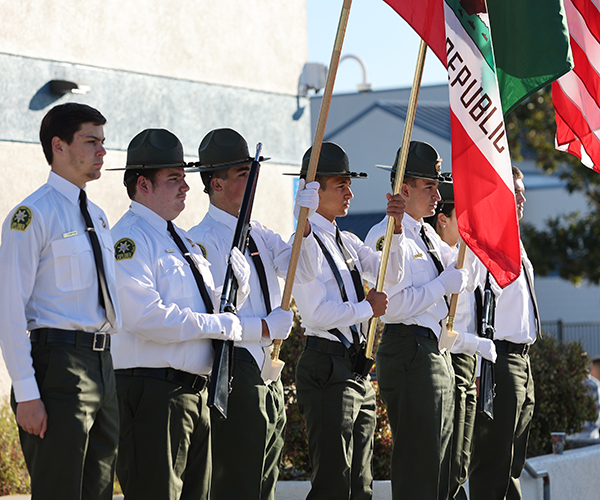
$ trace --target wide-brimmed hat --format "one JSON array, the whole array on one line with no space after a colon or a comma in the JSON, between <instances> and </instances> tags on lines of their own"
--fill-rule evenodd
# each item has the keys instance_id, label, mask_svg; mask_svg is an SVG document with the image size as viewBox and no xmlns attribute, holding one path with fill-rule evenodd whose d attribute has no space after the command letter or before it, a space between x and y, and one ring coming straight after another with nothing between
<instances>
[{"instance_id":1,"label":"wide-brimmed hat","mask_svg":"<svg viewBox=\"0 0 600 500\"><path fill-rule=\"evenodd\" d=\"M321 148L317 168L316 175L325 176L337 176L364 179L368 178L367 174L363 172L354 172L350 171L348 155L340 146L332 142L323 142ZM300 173L287 173L284 175L298 175L302 178L306 178L308 171L310 159L312 151L312 147L305 152L302 161L302 165Z\"/></svg>"},{"instance_id":2,"label":"wide-brimmed hat","mask_svg":"<svg viewBox=\"0 0 600 500\"><path fill-rule=\"evenodd\" d=\"M448 182L441 173L441 164L442 160L434 147L427 143L420 141L410 141L409 150L406 164L405 177L411 177L437 181L441 183ZM390 171L394 171L402 148L398 149L394 163L394 166L387 166L377 165L378 168Z\"/></svg>"},{"instance_id":3,"label":"wide-brimmed hat","mask_svg":"<svg viewBox=\"0 0 600 500\"><path fill-rule=\"evenodd\" d=\"M184 154L183 147L179 139L170 131L163 129L146 129L136 135L129 144L127 150L126 168L113 168L108 170L158 169L159 168L185 168L187 165L184 159Z\"/></svg>"},{"instance_id":4,"label":"wide-brimmed hat","mask_svg":"<svg viewBox=\"0 0 600 500\"><path fill-rule=\"evenodd\" d=\"M442 199L438 204L454 204L454 192L453 188L452 175L450 172L442 173L444 181L439 184L438 190Z\"/></svg>"},{"instance_id":5,"label":"wide-brimmed hat","mask_svg":"<svg viewBox=\"0 0 600 500\"><path fill-rule=\"evenodd\" d=\"M254 159L249 152L248 144L241 134L234 130L229 128L214 129L206 135L202 140L198 149L199 161L195 164L195 168L188 170L190 172L198 172L203 173L222 169L235 167L251 163ZM261 156L258 161L262 162L270 159Z\"/></svg>"}]
</instances>

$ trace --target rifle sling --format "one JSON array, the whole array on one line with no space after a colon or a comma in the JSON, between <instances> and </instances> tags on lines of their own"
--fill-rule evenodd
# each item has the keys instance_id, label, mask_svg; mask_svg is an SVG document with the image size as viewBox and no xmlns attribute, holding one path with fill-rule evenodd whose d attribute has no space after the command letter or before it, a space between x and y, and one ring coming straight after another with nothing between
<instances>
[{"instance_id":1,"label":"rifle sling","mask_svg":"<svg viewBox=\"0 0 600 500\"><path fill-rule=\"evenodd\" d=\"M315 239L320 247L337 282L343 302L348 302L348 298L345 290L345 286L339 270L335 263L331 254L319 237L315 233L314 235ZM353 343L350 343L346 337L342 333L339 329L335 328L328 330L328 332L336 336L349 351L352 356L360 350L361 344L359 335L355 325L351 325L350 328L353 339Z\"/></svg>"}]
</instances>

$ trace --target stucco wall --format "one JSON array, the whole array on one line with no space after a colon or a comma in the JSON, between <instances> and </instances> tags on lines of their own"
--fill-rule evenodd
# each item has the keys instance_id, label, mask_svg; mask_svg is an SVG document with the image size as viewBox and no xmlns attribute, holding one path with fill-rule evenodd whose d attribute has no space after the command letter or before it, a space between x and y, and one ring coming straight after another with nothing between
<instances>
[{"instance_id":1,"label":"stucco wall","mask_svg":"<svg viewBox=\"0 0 600 500\"><path fill-rule=\"evenodd\" d=\"M305 0L288 0L281 2L266 0L126 0L60 0L0 0L0 52L59 61L65 61L150 74L296 95L299 74L307 57Z\"/></svg>"}]
</instances>

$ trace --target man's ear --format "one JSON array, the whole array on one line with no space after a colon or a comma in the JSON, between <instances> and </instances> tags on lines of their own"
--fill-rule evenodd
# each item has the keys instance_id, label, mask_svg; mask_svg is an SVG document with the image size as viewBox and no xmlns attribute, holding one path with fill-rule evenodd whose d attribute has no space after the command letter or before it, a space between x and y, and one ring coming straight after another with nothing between
<instances>
[{"instance_id":1,"label":"man's ear","mask_svg":"<svg viewBox=\"0 0 600 500\"><path fill-rule=\"evenodd\" d=\"M210 181L210 184L213 191L218 192L222 192L224 188L223 185L223 179L221 179L217 177L212 177Z\"/></svg>"},{"instance_id":2,"label":"man's ear","mask_svg":"<svg viewBox=\"0 0 600 500\"><path fill-rule=\"evenodd\" d=\"M147 178L142 175L139 175L137 179L137 192L140 192L144 194L149 194L152 186L152 183Z\"/></svg>"},{"instance_id":3,"label":"man's ear","mask_svg":"<svg viewBox=\"0 0 600 500\"><path fill-rule=\"evenodd\" d=\"M62 155L63 153L63 142L58 136L54 136L51 142L53 153L58 155Z\"/></svg>"},{"instance_id":4,"label":"man's ear","mask_svg":"<svg viewBox=\"0 0 600 500\"><path fill-rule=\"evenodd\" d=\"M403 182L402 184L401 193L402 195L407 201L410 196L410 192L408 184Z\"/></svg>"}]
</instances>

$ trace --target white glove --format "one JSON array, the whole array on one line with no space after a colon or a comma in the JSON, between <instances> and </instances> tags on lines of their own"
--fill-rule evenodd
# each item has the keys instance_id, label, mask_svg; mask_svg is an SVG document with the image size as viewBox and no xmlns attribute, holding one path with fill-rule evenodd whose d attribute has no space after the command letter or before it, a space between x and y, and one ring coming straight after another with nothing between
<instances>
[{"instance_id":1,"label":"white glove","mask_svg":"<svg viewBox=\"0 0 600 500\"><path fill-rule=\"evenodd\" d=\"M478 354L482 357L494 363L496 362L497 356L496 348L494 342L490 339L483 338L481 337L477 337L478 341L478 346L476 352Z\"/></svg>"},{"instance_id":2,"label":"white glove","mask_svg":"<svg viewBox=\"0 0 600 500\"><path fill-rule=\"evenodd\" d=\"M300 179L296 196L294 210L294 216L297 221L302 206L308 208L308 218L310 218L316 211L319 205L319 198L318 191L320 184L316 180L305 185L305 179Z\"/></svg>"},{"instance_id":3,"label":"white glove","mask_svg":"<svg viewBox=\"0 0 600 500\"><path fill-rule=\"evenodd\" d=\"M293 322L293 312L284 310L280 307L276 307L264 320L268 327L270 338L284 340L288 338Z\"/></svg>"},{"instance_id":4,"label":"white glove","mask_svg":"<svg viewBox=\"0 0 600 500\"><path fill-rule=\"evenodd\" d=\"M462 333L461 331L451 351L453 353L461 353L471 355L477 354L486 359L492 362L496 362L497 355L495 345L492 340L480 337L473 333Z\"/></svg>"},{"instance_id":5,"label":"white glove","mask_svg":"<svg viewBox=\"0 0 600 500\"><path fill-rule=\"evenodd\" d=\"M238 341L242 340L242 326L238 317L232 313L220 313L214 315L220 326L220 334L215 337L221 340L227 340Z\"/></svg>"},{"instance_id":6,"label":"white glove","mask_svg":"<svg viewBox=\"0 0 600 500\"><path fill-rule=\"evenodd\" d=\"M238 289L245 289L249 287L249 282L251 270L248 262L244 256L238 248L234 247L231 251L229 261L231 264L233 273L238 285Z\"/></svg>"},{"instance_id":7,"label":"white glove","mask_svg":"<svg viewBox=\"0 0 600 500\"><path fill-rule=\"evenodd\" d=\"M443 284L446 294L461 293L464 291L467 284L468 276L468 271L465 269L456 269L455 264L450 265L440 275L437 279Z\"/></svg>"}]
</instances>

